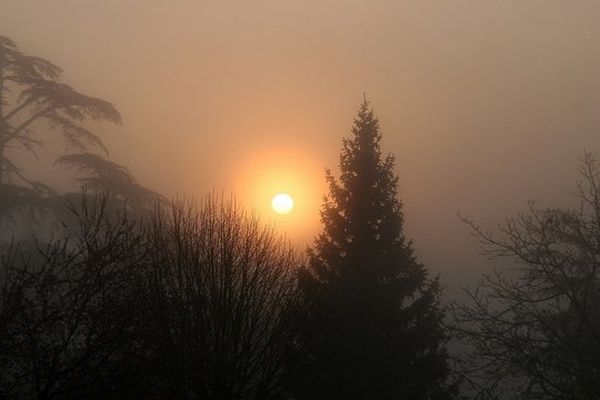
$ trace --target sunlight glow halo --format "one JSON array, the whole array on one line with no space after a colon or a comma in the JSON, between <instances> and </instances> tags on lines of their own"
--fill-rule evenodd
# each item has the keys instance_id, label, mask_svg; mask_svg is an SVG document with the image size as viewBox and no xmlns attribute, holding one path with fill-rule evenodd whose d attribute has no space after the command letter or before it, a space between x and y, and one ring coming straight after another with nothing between
<instances>
[{"instance_id":1,"label":"sunlight glow halo","mask_svg":"<svg viewBox=\"0 0 600 400\"><path fill-rule=\"evenodd\" d=\"M287 214L291 212L294 206L294 202L292 198L289 194L285 193L277 193L273 198L271 204L274 211L279 214Z\"/></svg>"}]
</instances>

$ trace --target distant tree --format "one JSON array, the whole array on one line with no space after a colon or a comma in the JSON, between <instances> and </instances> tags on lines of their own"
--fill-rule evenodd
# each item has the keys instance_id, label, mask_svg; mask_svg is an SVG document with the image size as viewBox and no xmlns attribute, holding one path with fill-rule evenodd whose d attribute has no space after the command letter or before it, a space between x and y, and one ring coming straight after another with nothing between
<instances>
[{"instance_id":1,"label":"distant tree","mask_svg":"<svg viewBox=\"0 0 600 400\"><path fill-rule=\"evenodd\" d=\"M352 130L353 136L344 140L340 161L341 174L338 181L328 170L329 194L320 212L324 228L309 251L309 266L299 275L305 301L302 311L305 319L297 348L300 355L298 362L305 362L305 378L299 382L296 397L310 399L444 399L450 397L451 391L445 384L449 371L445 346L446 336L442 329L443 314L439 307L440 286L437 278L431 280L422 264L417 261L411 243L404 237L402 204L397 197L397 179L394 174L394 157L381 155L379 123L365 98L361 105Z\"/></svg>"},{"instance_id":2,"label":"distant tree","mask_svg":"<svg viewBox=\"0 0 600 400\"><path fill-rule=\"evenodd\" d=\"M145 294L142 301L150 310L144 317L148 322L147 337L142 346L149 354L145 367L160 398L234 400L259 399L287 399L283 394L289 376L286 363L290 333L287 309L296 300L297 292L292 273L297 262L292 248L270 228L262 225L256 218L246 215L232 202L224 202L211 196L197 209L176 203L168 213L159 213L152 218L146 234L146 260L138 283Z\"/></svg>"},{"instance_id":3,"label":"distant tree","mask_svg":"<svg viewBox=\"0 0 600 400\"><path fill-rule=\"evenodd\" d=\"M120 124L121 116L113 105L103 100L83 95L67 85L59 81L60 68L42 58L24 55L9 38L0 35L0 183L7 183L13 174L32 187L39 187L36 183L26 178L19 167L8 157L7 150L11 148L17 148L34 153L44 143L34 136L41 131L53 130L61 134L68 144L84 149L89 146L103 147L101 140L81 124L87 119L108 121Z\"/></svg>"},{"instance_id":4,"label":"distant tree","mask_svg":"<svg viewBox=\"0 0 600 400\"><path fill-rule=\"evenodd\" d=\"M37 152L44 144L39 133L56 132L70 145L83 149L90 147L97 147L106 150L98 137L82 124L87 120L102 120L117 123L121 123L121 116L114 106L106 101L81 94L59 80L61 71L59 67L39 57L25 55L18 48L13 41L6 37L0 35L0 199L7 199L0 203L0 223L3 218L16 211L22 216L28 214L34 217L48 207L43 198L55 194L47 184L28 178L13 160L12 153L19 150L31 153L37 157Z\"/></svg>"},{"instance_id":5,"label":"distant tree","mask_svg":"<svg viewBox=\"0 0 600 400\"><path fill-rule=\"evenodd\" d=\"M590 154L585 154L580 169L583 179L576 192L581 205L576 209L538 209L533 202L527 211L499 225L501 236L494 235L470 221L466 220L481 243L483 251L492 258L504 258L514 261L514 268L485 276L477 289L466 291L472 301L468 304L457 305L455 311L457 333L473 350L464 357L463 370L479 397L485 399L557 399L600 399L600 168Z\"/></svg>"},{"instance_id":6,"label":"distant tree","mask_svg":"<svg viewBox=\"0 0 600 400\"><path fill-rule=\"evenodd\" d=\"M95 154L89 153L84 153L80 154L70 154L62 156L54 163L76 169L82 176L78 179L81 184L93 193L104 193L111 199L119 201L125 201L128 207L135 211L148 210L152 209L157 201L164 201L164 198L159 194L138 184L133 176L126 167Z\"/></svg>"},{"instance_id":7,"label":"distant tree","mask_svg":"<svg viewBox=\"0 0 600 400\"><path fill-rule=\"evenodd\" d=\"M8 231L7 226L12 227L11 231L15 230L17 226L24 228L28 228L37 223L46 216L55 204L50 200L55 194L50 195L51 188L46 191L46 195L42 195L39 190L15 185L0 184L0 228L5 228L0 231L0 243L3 239L2 230Z\"/></svg>"}]
</instances>

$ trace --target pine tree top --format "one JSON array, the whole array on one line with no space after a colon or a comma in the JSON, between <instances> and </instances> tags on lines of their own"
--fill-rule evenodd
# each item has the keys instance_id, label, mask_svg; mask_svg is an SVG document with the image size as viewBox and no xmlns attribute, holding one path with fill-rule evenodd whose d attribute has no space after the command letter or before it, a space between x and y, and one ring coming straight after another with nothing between
<instances>
[{"instance_id":1,"label":"pine tree top","mask_svg":"<svg viewBox=\"0 0 600 400\"><path fill-rule=\"evenodd\" d=\"M394 158L391 154L383 158L380 145L382 136L380 131L379 122L368 100L364 98L355 117L351 137L344 139L340 160L340 174L338 179L329 170L326 177L329 185L329 192L321 211L321 218L325 229L316 242L315 250L323 264L333 266L348 262L354 264L367 262L373 265L372 272L385 275L394 274L393 262L405 257L412 258L412 250L403 235L403 219L402 204L397 197L397 188L398 180L394 172Z\"/></svg>"}]
</instances>

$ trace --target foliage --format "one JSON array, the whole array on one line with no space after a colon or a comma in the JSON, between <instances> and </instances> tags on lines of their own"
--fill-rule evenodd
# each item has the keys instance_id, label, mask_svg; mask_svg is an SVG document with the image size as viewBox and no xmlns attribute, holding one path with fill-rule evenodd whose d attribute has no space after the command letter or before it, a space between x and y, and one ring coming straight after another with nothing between
<instances>
[{"instance_id":1,"label":"foliage","mask_svg":"<svg viewBox=\"0 0 600 400\"><path fill-rule=\"evenodd\" d=\"M600 171L597 162L587 153L580 164L583 181L579 185L576 194L581 203L579 209L539 209L531 202L529 210L499 225L501 236L497 237L470 221L465 220L472 228L474 234L481 242L484 253L493 258L507 258L519 265L509 271L487 275L475 290L466 290L472 303L455 306L456 331L474 350L464 358L464 371L481 398L544 399L600 399L600 268L598 264L600 257Z\"/></svg>"},{"instance_id":2,"label":"foliage","mask_svg":"<svg viewBox=\"0 0 600 400\"><path fill-rule=\"evenodd\" d=\"M107 151L99 137L85 126L86 121L106 121L121 124L121 116L113 105L103 100L82 94L60 81L60 68L44 59L23 54L12 40L0 35L0 225L5 233L10 230L13 234L34 232L38 234L55 228L58 221L69 216L64 214L64 203L75 196L68 194L58 194L44 183L28 178L12 158L15 150L27 151L37 157L37 152L45 143L39 138L42 132L53 132L61 136L67 144L82 150L97 148ZM126 199L130 211L138 211L152 207L157 200L163 200L160 195L138 184L126 168L92 153L62 155L57 163L77 168L87 174L79 180L92 192L97 193L101 191L110 193L113 203Z\"/></svg>"},{"instance_id":3,"label":"foliage","mask_svg":"<svg viewBox=\"0 0 600 400\"><path fill-rule=\"evenodd\" d=\"M9 157L6 151L10 148L18 148L34 154L44 143L36 137L43 126L60 134L68 144L83 149L92 146L104 148L100 139L82 124L86 120L103 120L120 124L121 116L113 105L103 100L83 95L59 80L61 69L42 58L24 55L18 48L13 41L0 35L0 183L8 183L13 174L35 189L40 188L38 183L30 180L22 174L21 170Z\"/></svg>"},{"instance_id":4,"label":"foliage","mask_svg":"<svg viewBox=\"0 0 600 400\"><path fill-rule=\"evenodd\" d=\"M301 383L298 390L302 398L388 399L397 398L427 399L446 398L451 394L444 384L448 371L441 320L443 315L438 306L440 287L437 279L429 280L425 268L416 260L411 243L404 237L402 204L397 198L397 179L393 172L394 160L392 155L382 159L380 144L381 137L378 121L366 100L362 103L352 130L353 138L345 139L340 159L341 176L337 181L328 170L329 193L321 212L324 229L309 252L309 265L299 277L305 300L303 330L299 351L309 357L299 357L306 363L308 384Z\"/></svg>"},{"instance_id":5,"label":"foliage","mask_svg":"<svg viewBox=\"0 0 600 400\"><path fill-rule=\"evenodd\" d=\"M70 154L61 156L55 164L63 165L72 168L77 169L83 176L79 178L79 182L85 187L95 193L105 193L113 199L126 201L129 206L135 211L152 208L157 201L165 201L161 195L138 184L133 176L126 167L92 153L83 153L81 154Z\"/></svg>"}]
</instances>

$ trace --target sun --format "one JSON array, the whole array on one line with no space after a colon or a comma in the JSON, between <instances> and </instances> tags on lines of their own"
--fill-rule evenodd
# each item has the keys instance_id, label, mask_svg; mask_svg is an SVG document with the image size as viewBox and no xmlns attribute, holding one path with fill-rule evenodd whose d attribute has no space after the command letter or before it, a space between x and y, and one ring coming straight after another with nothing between
<instances>
[{"instance_id":1,"label":"sun","mask_svg":"<svg viewBox=\"0 0 600 400\"><path fill-rule=\"evenodd\" d=\"M292 197L286 193L278 193L273 197L271 202L272 208L276 213L281 214L287 214L291 212L294 206L294 202Z\"/></svg>"}]
</instances>

